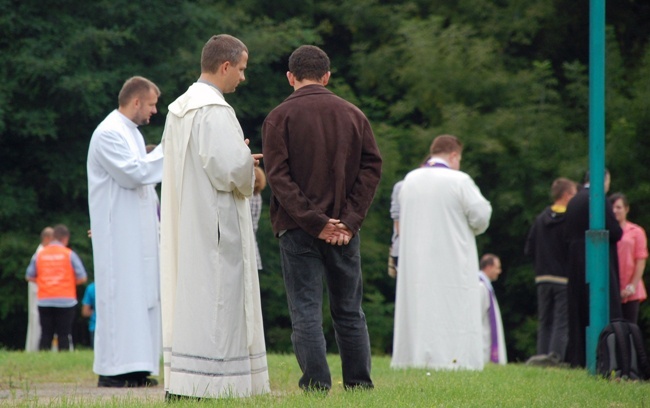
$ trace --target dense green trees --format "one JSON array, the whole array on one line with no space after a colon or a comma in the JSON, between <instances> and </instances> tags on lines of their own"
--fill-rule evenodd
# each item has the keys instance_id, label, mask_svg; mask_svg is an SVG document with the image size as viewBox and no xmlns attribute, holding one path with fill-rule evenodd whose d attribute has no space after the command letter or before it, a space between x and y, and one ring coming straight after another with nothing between
<instances>
[{"instance_id":1,"label":"dense green trees","mask_svg":"<svg viewBox=\"0 0 650 408\"><path fill-rule=\"evenodd\" d=\"M394 281L386 276L386 258L391 226L388 214L391 186L422 160L435 134L456 133L467 145L462 168L473 176L494 207L491 227L479 240L480 249L501 255L505 273L495 286L501 303L511 360L522 360L535 351L535 294L530 261L523 256L523 241L533 218L549 202L548 189L554 177L565 176L579 180L587 167L588 7L587 0L411 1L348 0L271 3L258 0L161 2L120 0L84 2L62 0L46 2L0 0L0 258L0 345L17 349L23 344L26 310L24 271L42 226L65 221L73 231L72 244L92 273L92 252L85 234L88 225L85 164L88 141L95 126L114 107L121 84L130 75L144 75L158 84L163 92L153 124L142 129L149 143L159 142L168 105L198 77L200 48L210 35L226 31L243 39L251 50L247 80L228 100L235 108L254 150L260 150L260 126L266 114L292 91L284 76L288 54L298 45L306 43L321 45L332 58L331 90L357 104L371 119L384 159L383 177L375 202L361 232L366 295L365 307L374 351L391 351ZM650 89L649 6L639 0L609 0L608 5L607 128L607 165L613 173L612 189L627 192L632 204L631 219L650 229L650 181L644 160L650 149ZM277 246L264 211L258 235L266 269L261 275L268 348L290 351L290 328L282 284ZM650 308L642 306L642 325L650 339ZM324 322L332 341L331 323Z\"/></svg>"}]
</instances>

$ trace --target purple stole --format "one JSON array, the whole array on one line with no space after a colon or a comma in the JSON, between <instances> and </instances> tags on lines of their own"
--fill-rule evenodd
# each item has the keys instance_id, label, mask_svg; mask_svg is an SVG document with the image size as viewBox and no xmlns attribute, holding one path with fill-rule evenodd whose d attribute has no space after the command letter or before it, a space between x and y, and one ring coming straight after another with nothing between
<instances>
[{"instance_id":1,"label":"purple stole","mask_svg":"<svg viewBox=\"0 0 650 408\"><path fill-rule=\"evenodd\" d=\"M479 280L481 280L488 290L490 303L489 305L488 314L490 324L491 336L490 357L490 361L494 363L499 363L498 342L497 326L496 311L494 304L494 296L493 289L489 281L483 273L479 273Z\"/></svg>"},{"instance_id":2,"label":"purple stole","mask_svg":"<svg viewBox=\"0 0 650 408\"><path fill-rule=\"evenodd\" d=\"M449 168L449 166L444 163L431 160L430 160L426 162L426 164L422 167L434 167L445 168Z\"/></svg>"}]
</instances>

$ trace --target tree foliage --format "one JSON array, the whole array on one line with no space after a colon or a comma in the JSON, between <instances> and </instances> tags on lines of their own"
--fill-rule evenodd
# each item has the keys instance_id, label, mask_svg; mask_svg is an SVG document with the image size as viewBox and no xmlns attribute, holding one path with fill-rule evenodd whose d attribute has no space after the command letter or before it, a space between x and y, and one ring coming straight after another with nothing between
<instances>
[{"instance_id":1,"label":"tree foliage","mask_svg":"<svg viewBox=\"0 0 650 408\"><path fill-rule=\"evenodd\" d=\"M92 252L85 234L88 224L85 160L89 139L96 125L116 106L117 94L125 78L140 74L154 80L162 90L158 113L143 131L148 142L159 143L168 105L198 77L200 48L211 35L226 32L241 38L249 46L250 56L246 82L227 98L236 111L253 150L261 150L260 128L265 115L292 92L284 76L289 53L301 44L318 44L331 56L333 73L330 88L362 109L370 119L384 159L382 182L361 232L366 299L364 304L374 352L391 351L395 281L386 276L386 260L391 227L388 211L392 185L422 161L434 136L443 133L457 134L466 145L462 169L472 175L494 208L490 229L479 240L480 250L499 254L505 271L495 286L502 307L510 360L523 360L535 351L536 308L532 263L522 255L524 239L534 217L549 203L549 186L559 175L579 180L588 166L588 9L585 1L556 0L448 1L343 0L270 3L259 0L223 1L50 1L47 7L36 1L0 0L0 255L0 346L21 348L26 320L24 271L43 226L65 221L72 229L74 247L92 273ZM650 228L650 184L644 162L650 147L650 50L648 46L650 7L640 0L610 0L607 11L607 165L613 176L612 190L627 192L632 205L631 220ZM271 350L290 352L290 329L277 246L265 211L258 234L265 269L260 276L267 343ZM650 340L650 308L641 306L642 325ZM324 321L329 347L336 347L330 321Z\"/></svg>"}]
</instances>

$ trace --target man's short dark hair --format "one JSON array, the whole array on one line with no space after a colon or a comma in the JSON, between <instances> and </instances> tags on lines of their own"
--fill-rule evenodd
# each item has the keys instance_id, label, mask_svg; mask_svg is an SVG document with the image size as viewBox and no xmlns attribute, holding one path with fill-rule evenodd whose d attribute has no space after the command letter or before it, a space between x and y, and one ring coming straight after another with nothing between
<instances>
[{"instance_id":1,"label":"man's short dark hair","mask_svg":"<svg viewBox=\"0 0 650 408\"><path fill-rule=\"evenodd\" d=\"M53 233L53 235L55 240L60 241L65 238L67 238L71 235L67 227L63 224L59 224L53 227L54 232Z\"/></svg>"},{"instance_id":2,"label":"man's short dark hair","mask_svg":"<svg viewBox=\"0 0 650 408\"><path fill-rule=\"evenodd\" d=\"M145 97L153 89L157 96L160 96L160 90L152 81L140 76L135 76L126 80L118 96L118 103L120 107L127 106L132 99L139 97Z\"/></svg>"},{"instance_id":3,"label":"man's short dark hair","mask_svg":"<svg viewBox=\"0 0 650 408\"><path fill-rule=\"evenodd\" d=\"M240 40L228 34L213 35L203 47L201 57L201 72L210 73L216 73L220 66L225 62L229 62L233 65L237 65L242 57L243 52L248 52L246 45Z\"/></svg>"},{"instance_id":4,"label":"man's short dark hair","mask_svg":"<svg viewBox=\"0 0 650 408\"><path fill-rule=\"evenodd\" d=\"M588 169L585 173L583 181L584 184L590 183L590 172ZM605 176L609 174L610 174L608 169L606 167L605 169Z\"/></svg>"},{"instance_id":5,"label":"man's short dark hair","mask_svg":"<svg viewBox=\"0 0 650 408\"><path fill-rule=\"evenodd\" d=\"M463 147L462 143L455 136L451 135L438 135L433 141L430 147L430 155L448 154L453 152L457 152L462 153Z\"/></svg>"},{"instance_id":6,"label":"man's short dark hair","mask_svg":"<svg viewBox=\"0 0 650 408\"><path fill-rule=\"evenodd\" d=\"M485 268L489 266L493 266L495 262L495 260L500 259L495 255L490 253L486 253L481 257L479 265L480 270L484 270Z\"/></svg>"},{"instance_id":7,"label":"man's short dark hair","mask_svg":"<svg viewBox=\"0 0 650 408\"><path fill-rule=\"evenodd\" d=\"M317 46L309 45L303 45L296 49L289 58L289 70L298 81L307 80L311 80L318 81L330 71L330 62L329 58L325 52Z\"/></svg>"},{"instance_id":8,"label":"man's short dark hair","mask_svg":"<svg viewBox=\"0 0 650 408\"><path fill-rule=\"evenodd\" d=\"M562 197L566 192L570 192L574 188L578 189L576 183L566 178L561 177L554 180L551 187L551 196L553 201L556 201L562 198Z\"/></svg>"}]
</instances>

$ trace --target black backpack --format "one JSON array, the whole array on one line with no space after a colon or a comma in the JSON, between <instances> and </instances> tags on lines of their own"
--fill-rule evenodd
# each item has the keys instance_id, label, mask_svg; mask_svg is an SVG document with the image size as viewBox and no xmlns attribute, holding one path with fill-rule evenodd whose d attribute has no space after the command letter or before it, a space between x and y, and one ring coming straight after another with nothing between
<instances>
[{"instance_id":1,"label":"black backpack","mask_svg":"<svg viewBox=\"0 0 650 408\"><path fill-rule=\"evenodd\" d=\"M650 363L645 349L641 331L637 325L622 319L614 319L604 328L600 334L597 347L597 355L596 368L598 373L604 377L610 379L617 378L635 380L643 380L650 379Z\"/></svg>"}]
</instances>

